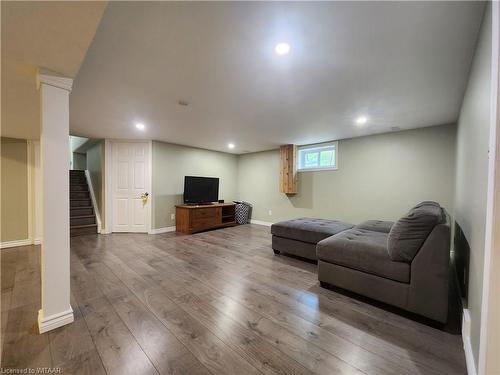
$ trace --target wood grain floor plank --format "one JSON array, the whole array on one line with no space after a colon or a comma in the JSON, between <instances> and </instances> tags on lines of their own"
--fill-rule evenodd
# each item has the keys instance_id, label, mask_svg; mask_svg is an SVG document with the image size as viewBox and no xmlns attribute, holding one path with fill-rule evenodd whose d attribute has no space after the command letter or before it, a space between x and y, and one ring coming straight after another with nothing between
<instances>
[{"instance_id":1,"label":"wood grain floor plank","mask_svg":"<svg viewBox=\"0 0 500 375\"><path fill-rule=\"evenodd\" d=\"M158 374L156 369L142 350L136 340L119 317L105 297L100 297L86 301L82 307L82 313L105 369L108 374Z\"/></svg>"},{"instance_id":2,"label":"wood grain floor plank","mask_svg":"<svg viewBox=\"0 0 500 375\"><path fill-rule=\"evenodd\" d=\"M42 335L38 334L37 319L39 304L33 305L24 305L20 307L10 309L6 326L4 346L2 354L2 362L1 366L5 368L48 367L52 367L52 361L49 344L48 335Z\"/></svg>"},{"instance_id":3,"label":"wood grain floor plank","mask_svg":"<svg viewBox=\"0 0 500 375\"><path fill-rule=\"evenodd\" d=\"M161 374L181 374L206 375L210 373L194 356L131 292L124 290L116 290L107 295L111 304L134 336L139 344Z\"/></svg>"},{"instance_id":4,"label":"wood grain floor plank","mask_svg":"<svg viewBox=\"0 0 500 375\"><path fill-rule=\"evenodd\" d=\"M74 323L60 327L52 331L48 332L51 353L54 364L57 364L65 362L95 349L91 336L88 330L84 319L76 319Z\"/></svg>"},{"instance_id":5,"label":"wood grain floor plank","mask_svg":"<svg viewBox=\"0 0 500 375\"><path fill-rule=\"evenodd\" d=\"M19 248L8 248L6 249L2 249L1 253L1 257L0 268L1 269L0 282L2 291L8 289L12 289L14 285L16 268L17 260L19 252Z\"/></svg>"},{"instance_id":6,"label":"wood grain floor plank","mask_svg":"<svg viewBox=\"0 0 500 375\"><path fill-rule=\"evenodd\" d=\"M184 302L180 304L184 310L203 324L216 335L231 346L239 355L245 358L257 368L265 374L311 374L312 372L275 347L250 329L239 325L238 323L228 316L223 314L208 304L201 301L199 297L192 295L183 296Z\"/></svg>"},{"instance_id":7,"label":"wood grain floor plank","mask_svg":"<svg viewBox=\"0 0 500 375\"><path fill-rule=\"evenodd\" d=\"M99 297L103 295L96 280L89 274L81 262L77 259L73 259L70 263L70 275L71 291L75 301L79 304L87 300L92 299Z\"/></svg>"},{"instance_id":8,"label":"wood grain floor plank","mask_svg":"<svg viewBox=\"0 0 500 375\"><path fill-rule=\"evenodd\" d=\"M196 320L189 316L164 294L164 289L154 291L143 302L175 337L180 340L201 363L213 373L219 374L244 373L255 374L260 373L245 360L239 356L218 338ZM146 296L142 292L139 296Z\"/></svg>"},{"instance_id":9,"label":"wood grain floor plank","mask_svg":"<svg viewBox=\"0 0 500 375\"><path fill-rule=\"evenodd\" d=\"M281 351L286 353L311 371L320 374L358 374L365 373L344 361L309 343L276 324L247 308L241 308L241 305L236 304L220 305L216 300L211 303L221 311L231 311L231 316L238 320L239 323L251 329L261 337L265 339L270 343L278 347ZM223 296L223 300L227 302L235 302L228 297Z\"/></svg>"},{"instance_id":10,"label":"wood grain floor plank","mask_svg":"<svg viewBox=\"0 0 500 375\"><path fill-rule=\"evenodd\" d=\"M7 325L10 306L10 303L12 291L11 289L2 290L1 294L0 325L0 364L2 361L2 357L1 353L3 352L4 345L6 334L6 329Z\"/></svg>"},{"instance_id":11,"label":"wood grain floor plank","mask_svg":"<svg viewBox=\"0 0 500 375\"><path fill-rule=\"evenodd\" d=\"M100 357L96 349L93 350L85 352L79 355L66 360L60 363L55 363L55 367L60 369L64 375L107 375L103 365Z\"/></svg>"}]
</instances>

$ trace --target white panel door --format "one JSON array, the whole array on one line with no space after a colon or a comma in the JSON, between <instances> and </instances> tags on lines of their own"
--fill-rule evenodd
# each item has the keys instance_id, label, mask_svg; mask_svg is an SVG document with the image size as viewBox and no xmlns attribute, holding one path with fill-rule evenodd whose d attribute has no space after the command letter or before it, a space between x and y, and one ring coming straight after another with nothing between
<instances>
[{"instance_id":1,"label":"white panel door","mask_svg":"<svg viewBox=\"0 0 500 375\"><path fill-rule=\"evenodd\" d=\"M143 202L143 194L149 194L150 189L149 162L149 154L150 150L148 142L112 142L113 164L113 177L112 181L113 189L113 232L147 232L148 228L149 206L150 204L149 199Z\"/></svg>"}]
</instances>

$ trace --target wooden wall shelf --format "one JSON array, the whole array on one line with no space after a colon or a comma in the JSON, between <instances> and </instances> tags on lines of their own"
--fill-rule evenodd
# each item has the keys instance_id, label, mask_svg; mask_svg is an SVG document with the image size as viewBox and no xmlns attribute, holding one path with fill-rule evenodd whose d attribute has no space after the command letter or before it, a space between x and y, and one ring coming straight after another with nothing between
<instances>
[{"instance_id":1,"label":"wooden wall shelf","mask_svg":"<svg viewBox=\"0 0 500 375\"><path fill-rule=\"evenodd\" d=\"M235 203L213 203L215 204L199 205L176 205L176 231L187 234L190 234L206 230L232 226L236 225L235 212Z\"/></svg>"},{"instance_id":2,"label":"wooden wall shelf","mask_svg":"<svg viewBox=\"0 0 500 375\"><path fill-rule=\"evenodd\" d=\"M280 192L287 194L295 194L298 192L296 158L296 146L292 144L280 146Z\"/></svg>"}]
</instances>

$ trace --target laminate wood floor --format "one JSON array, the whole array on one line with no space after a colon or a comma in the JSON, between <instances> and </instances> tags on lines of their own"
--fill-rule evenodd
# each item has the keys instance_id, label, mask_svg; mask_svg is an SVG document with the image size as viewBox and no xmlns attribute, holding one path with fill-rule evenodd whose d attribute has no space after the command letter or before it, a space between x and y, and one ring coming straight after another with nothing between
<instances>
[{"instance_id":1,"label":"laminate wood floor","mask_svg":"<svg viewBox=\"0 0 500 375\"><path fill-rule=\"evenodd\" d=\"M460 336L444 332L342 294L318 287L316 265L286 256L275 256L271 249L269 228L256 225L245 225L187 236L170 233L158 235L124 234L80 236L71 239L71 295L75 318L74 323L42 335L36 333L37 314L40 307L40 258L38 245L2 250L2 303L2 368L56 367L66 374L238 374L467 374Z\"/></svg>"}]
</instances>

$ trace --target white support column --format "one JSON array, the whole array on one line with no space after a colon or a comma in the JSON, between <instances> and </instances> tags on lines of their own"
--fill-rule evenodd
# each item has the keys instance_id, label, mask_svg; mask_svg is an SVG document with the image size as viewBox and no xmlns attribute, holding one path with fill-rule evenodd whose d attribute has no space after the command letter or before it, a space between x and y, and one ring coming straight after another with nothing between
<instances>
[{"instance_id":1,"label":"white support column","mask_svg":"<svg viewBox=\"0 0 500 375\"><path fill-rule=\"evenodd\" d=\"M40 91L41 105L41 134L40 138L42 194L42 237L41 264L42 304L38 319L39 331L43 333L74 321L73 311L70 305L70 259L69 236L69 96L73 80L40 70L37 75L37 85Z\"/></svg>"}]
</instances>

